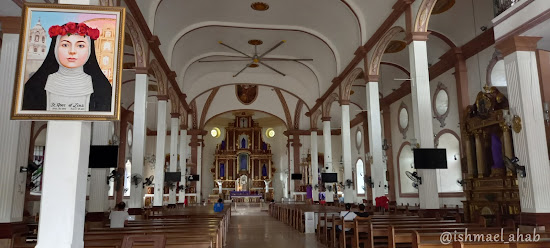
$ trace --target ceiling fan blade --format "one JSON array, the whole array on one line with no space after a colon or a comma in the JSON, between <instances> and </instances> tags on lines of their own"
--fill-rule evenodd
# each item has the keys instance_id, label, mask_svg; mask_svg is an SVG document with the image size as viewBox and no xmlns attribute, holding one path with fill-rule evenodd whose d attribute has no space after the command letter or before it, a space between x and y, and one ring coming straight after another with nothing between
<instances>
[{"instance_id":1,"label":"ceiling fan blade","mask_svg":"<svg viewBox=\"0 0 550 248\"><path fill-rule=\"evenodd\" d=\"M236 49L230 46L223 43L224 42L219 41L219 45L220 44L228 48L237 52L246 56L246 57L251 58L251 56L247 55L247 54Z\"/></svg>"},{"instance_id":2,"label":"ceiling fan blade","mask_svg":"<svg viewBox=\"0 0 550 248\"><path fill-rule=\"evenodd\" d=\"M213 60L199 61L197 61L202 63L203 62L228 62L243 61L250 61L250 59L248 58L244 58L242 59L226 60Z\"/></svg>"},{"instance_id":3,"label":"ceiling fan blade","mask_svg":"<svg viewBox=\"0 0 550 248\"><path fill-rule=\"evenodd\" d=\"M282 76L286 76L285 74L281 72L266 64L262 62L260 62L261 64L278 73L282 75Z\"/></svg>"},{"instance_id":4,"label":"ceiling fan blade","mask_svg":"<svg viewBox=\"0 0 550 248\"><path fill-rule=\"evenodd\" d=\"M313 61L313 59L293 59L277 58L264 58L261 60L266 61L297 61L295 62L302 61Z\"/></svg>"},{"instance_id":5,"label":"ceiling fan blade","mask_svg":"<svg viewBox=\"0 0 550 248\"><path fill-rule=\"evenodd\" d=\"M244 68L240 70L237 74L233 75L233 77L236 77L241 73L253 63L254 62L251 62L247 64Z\"/></svg>"},{"instance_id":6,"label":"ceiling fan blade","mask_svg":"<svg viewBox=\"0 0 550 248\"><path fill-rule=\"evenodd\" d=\"M262 58L269 53L280 46L281 45L287 41L284 40L280 42L270 49L265 52L260 56L258 57L261 58Z\"/></svg>"}]
</instances>

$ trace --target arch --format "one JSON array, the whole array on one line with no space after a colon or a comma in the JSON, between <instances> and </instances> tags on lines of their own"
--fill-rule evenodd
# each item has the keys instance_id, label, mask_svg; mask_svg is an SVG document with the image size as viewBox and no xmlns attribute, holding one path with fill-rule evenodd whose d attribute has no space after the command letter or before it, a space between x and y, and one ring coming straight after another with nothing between
<instances>
[{"instance_id":1,"label":"arch","mask_svg":"<svg viewBox=\"0 0 550 248\"><path fill-rule=\"evenodd\" d=\"M317 31L308 28L297 26L274 25L243 23L224 22L216 21L206 21L193 24L186 27L176 34L172 40L169 43L167 47L166 60L172 67L172 55L177 42L181 39L187 34L191 32L202 28L214 26L225 27L237 28L254 29L279 30L290 31L302 32L310 35L318 39L327 45L333 54L336 62L336 71L340 71L341 66L340 55L334 44L325 36Z\"/></svg>"},{"instance_id":2,"label":"arch","mask_svg":"<svg viewBox=\"0 0 550 248\"><path fill-rule=\"evenodd\" d=\"M440 137L444 134L451 134L458 140L459 144L460 152L460 156L463 157L462 142L459 135L454 131L449 129L444 129L437 133L434 139L434 143L436 144L440 143L438 141Z\"/></svg>"},{"instance_id":3,"label":"arch","mask_svg":"<svg viewBox=\"0 0 550 248\"><path fill-rule=\"evenodd\" d=\"M162 69L159 62L155 59L154 59L150 62L150 66L153 71L156 81L157 79L158 85L158 95L162 96L166 96L168 92L166 91L168 90L167 86L167 79L166 75Z\"/></svg>"},{"instance_id":4,"label":"arch","mask_svg":"<svg viewBox=\"0 0 550 248\"><path fill-rule=\"evenodd\" d=\"M332 93L332 94L328 96L323 104L322 117L325 118L330 118L330 112L331 106L333 102L338 100L339 98L338 94L334 93Z\"/></svg>"},{"instance_id":5,"label":"arch","mask_svg":"<svg viewBox=\"0 0 550 248\"><path fill-rule=\"evenodd\" d=\"M398 151L396 159L397 161L397 168L399 193L399 197L402 198L418 198L420 194L416 193L402 193L401 180L400 160L400 156L403 149L404 148L407 146L411 146L410 142L406 141L402 143Z\"/></svg>"},{"instance_id":6,"label":"arch","mask_svg":"<svg viewBox=\"0 0 550 248\"><path fill-rule=\"evenodd\" d=\"M358 180L355 182L357 193L358 195L363 196L366 194L367 188L364 179L366 175L365 161L360 157L359 157L354 164L356 174L354 179ZM361 161L362 167L363 168L359 167L359 161ZM360 172L359 168L363 169ZM360 193L360 191L361 190L364 192Z\"/></svg>"},{"instance_id":7,"label":"arch","mask_svg":"<svg viewBox=\"0 0 550 248\"><path fill-rule=\"evenodd\" d=\"M180 108L179 106L180 114L180 125L181 129L187 129L188 127L188 114L186 110L181 102L179 102Z\"/></svg>"},{"instance_id":8,"label":"arch","mask_svg":"<svg viewBox=\"0 0 550 248\"><path fill-rule=\"evenodd\" d=\"M409 70L408 70L402 66L398 64L390 62L386 62L382 61L380 63L381 67L383 65L391 66L396 68L400 70L406 74L410 77L410 73Z\"/></svg>"},{"instance_id":9,"label":"arch","mask_svg":"<svg viewBox=\"0 0 550 248\"><path fill-rule=\"evenodd\" d=\"M147 23L151 32L153 32L155 21L156 13L160 4L163 1L161 0L150 0L150 6L148 15L148 19Z\"/></svg>"},{"instance_id":10,"label":"arch","mask_svg":"<svg viewBox=\"0 0 550 248\"><path fill-rule=\"evenodd\" d=\"M197 129L198 128L197 123L197 110L196 101L194 100L190 103L190 107L192 112L192 127L193 129Z\"/></svg>"},{"instance_id":11,"label":"arch","mask_svg":"<svg viewBox=\"0 0 550 248\"><path fill-rule=\"evenodd\" d=\"M378 42L375 47L371 60L369 64L368 75L370 76L374 76L379 75L379 73L380 63L384 53L388 45L395 36L399 33L403 32L404 30L403 28L399 26L395 26L388 30L382 37Z\"/></svg>"},{"instance_id":12,"label":"arch","mask_svg":"<svg viewBox=\"0 0 550 248\"><path fill-rule=\"evenodd\" d=\"M319 117L321 114L321 110L316 110L310 117L310 129L313 130L317 129Z\"/></svg>"},{"instance_id":13,"label":"arch","mask_svg":"<svg viewBox=\"0 0 550 248\"><path fill-rule=\"evenodd\" d=\"M147 67L147 60L148 62L147 55L148 55L147 50L147 43L144 36L132 15L126 15L126 24L127 30L130 35L131 40L133 45L135 60L135 67L139 67L143 68Z\"/></svg>"},{"instance_id":14,"label":"arch","mask_svg":"<svg viewBox=\"0 0 550 248\"><path fill-rule=\"evenodd\" d=\"M217 87L213 89L212 90L206 101L202 110L201 118L200 122L200 126L199 126L201 129L204 128L205 119L208 112L209 108L215 97L220 87Z\"/></svg>"},{"instance_id":15,"label":"arch","mask_svg":"<svg viewBox=\"0 0 550 248\"><path fill-rule=\"evenodd\" d=\"M359 68L355 68L350 72L340 85L340 100L343 101L350 101L350 94L353 83L362 73L363 75L363 69Z\"/></svg>"},{"instance_id":16,"label":"arch","mask_svg":"<svg viewBox=\"0 0 550 248\"><path fill-rule=\"evenodd\" d=\"M438 0L423 0L418 11L414 25L413 30L413 32L427 32L428 30L429 19L430 19L432 11L437 1Z\"/></svg>"},{"instance_id":17,"label":"arch","mask_svg":"<svg viewBox=\"0 0 550 248\"><path fill-rule=\"evenodd\" d=\"M280 90L276 89L275 90L275 91L281 103L285 114L286 122L287 127L290 128L292 127L292 120L288 106L285 99Z\"/></svg>"},{"instance_id":18,"label":"arch","mask_svg":"<svg viewBox=\"0 0 550 248\"><path fill-rule=\"evenodd\" d=\"M451 48L455 48L457 47L455 43L449 38L443 34L433 30L427 30L431 33L429 34L432 35L438 38L444 42Z\"/></svg>"},{"instance_id":19,"label":"arch","mask_svg":"<svg viewBox=\"0 0 550 248\"><path fill-rule=\"evenodd\" d=\"M294 123L294 127L295 129L299 129L300 125L300 113L302 112L303 102L302 100L298 100L297 105L295 109L295 114L294 119L295 117Z\"/></svg>"},{"instance_id":20,"label":"arch","mask_svg":"<svg viewBox=\"0 0 550 248\"><path fill-rule=\"evenodd\" d=\"M168 91L168 96L171 101L170 100L171 106L171 114L180 114L180 110L179 109L181 105L177 96L177 94L174 89L174 88L171 87Z\"/></svg>"}]
</instances>

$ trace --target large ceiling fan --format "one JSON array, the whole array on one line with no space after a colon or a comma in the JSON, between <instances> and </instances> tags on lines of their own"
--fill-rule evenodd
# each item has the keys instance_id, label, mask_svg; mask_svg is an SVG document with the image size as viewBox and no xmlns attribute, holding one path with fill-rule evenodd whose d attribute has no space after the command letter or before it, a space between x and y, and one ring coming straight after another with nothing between
<instances>
[{"instance_id":1,"label":"large ceiling fan","mask_svg":"<svg viewBox=\"0 0 550 248\"><path fill-rule=\"evenodd\" d=\"M236 59L208 60L202 60L198 62L227 62L250 61L247 65L233 76L234 77L238 76L241 73L248 67L254 68L259 66L259 64L263 65L272 70L283 76L287 76L285 74L277 70L264 62L267 61L296 61L294 62L303 61L311 61L314 59L296 59L274 58L265 58L265 56L277 48L281 45L286 42L285 40L281 41L271 48L265 52L263 54L259 55L257 50L257 46L264 43L260 40L251 40L247 42L254 47L254 54L251 56L228 45L223 43L222 40L218 43L224 46L245 56L246 57L237 57Z\"/></svg>"}]
</instances>

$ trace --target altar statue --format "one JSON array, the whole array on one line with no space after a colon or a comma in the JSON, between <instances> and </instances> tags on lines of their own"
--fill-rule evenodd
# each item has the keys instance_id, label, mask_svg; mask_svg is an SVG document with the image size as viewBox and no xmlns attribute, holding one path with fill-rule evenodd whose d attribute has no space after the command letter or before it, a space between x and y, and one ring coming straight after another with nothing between
<instances>
[{"instance_id":1,"label":"altar statue","mask_svg":"<svg viewBox=\"0 0 550 248\"><path fill-rule=\"evenodd\" d=\"M248 170L247 161L248 163L248 158L247 154L240 154L239 156L240 166L241 167L239 167L241 171L244 170Z\"/></svg>"}]
</instances>

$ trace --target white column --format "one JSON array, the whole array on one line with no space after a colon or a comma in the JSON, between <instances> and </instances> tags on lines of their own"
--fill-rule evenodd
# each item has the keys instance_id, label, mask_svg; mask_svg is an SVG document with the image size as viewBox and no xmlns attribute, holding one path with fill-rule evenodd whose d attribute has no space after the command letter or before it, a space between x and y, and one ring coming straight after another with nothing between
<instances>
[{"instance_id":1,"label":"white column","mask_svg":"<svg viewBox=\"0 0 550 248\"><path fill-rule=\"evenodd\" d=\"M198 140L199 144L197 148L197 172L200 176L199 177L199 181L196 182L197 202L197 203L201 203L202 201L202 184L203 178L205 174L202 173L202 147L203 143L202 139L203 139L202 135L198 135L199 142Z\"/></svg>"},{"instance_id":2,"label":"white column","mask_svg":"<svg viewBox=\"0 0 550 248\"><path fill-rule=\"evenodd\" d=\"M92 168L94 169L90 169L90 185L89 198L87 212L103 212L107 210L106 208L108 201L108 196L109 186L106 182L106 179L109 174L109 169ZM110 122L94 122L92 126L92 139L91 141L92 145L108 145L109 141L110 131Z\"/></svg>"},{"instance_id":3,"label":"white column","mask_svg":"<svg viewBox=\"0 0 550 248\"><path fill-rule=\"evenodd\" d=\"M180 162L181 176L182 174L180 185L184 185L185 186L187 181L186 172L186 166L187 152L189 148L187 138L187 130L185 129L181 129L180 142L179 148L180 158ZM183 203L185 199L185 190L183 190L179 192L179 203Z\"/></svg>"},{"instance_id":4,"label":"white column","mask_svg":"<svg viewBox=\"0 0 550 248\"><path fill-rule=\"evenodd\" d=\"M157 120L157 129L156 152L156 160L154 172L154 199L153 206L163 206L164 180L165 151L166 129L167 100L163 100L159 99L157 105L158 103Z\"/></svg>"},{"instance_id":5,"label":"white column","mask_svg":"<svg viewBox=\"0 0 550 248\"><path fill-rule=\"evenodd\" d=\"M178 117L174 118L175 114L171 119L171 134L170 139L171 137L170 150L170 166L169 171L172 172L176 172L177 170L178 145L179 118ZM176 188L172 189L170 189L169 202L169 204L176 204Z\"/></svg>"},{"instance_id":6,"label":"white column","mask_svg":"<svg viewBox=\"0 0 550 248\"><path fill-rule=\"evenodd\" d=\"M341 114L342 116L341 120L342 128L341 127L342 132L341 137L342 135L342 151L344 171L344 177L343 181L344 185L344 203L353 203L354 199L354 194L353 187L349 187L345 185L347 180L353 180L352 176L351 155L350 125L349 106L348 104L342 104L341 107Z\"/></svg>"},{"instance_id":7,"label":"white column","mask_svg":"<svg viewBox=\"0 0 550 248\"><path fill-rule=\"evenodd\" d=\"M368 123L368 129L370 153L372 157L371 166L371 174L374 182L373 197L375 198L385 195L384 181L385 179L385 167L383 162L382 141L382 136L381 117L379 99L379 91L378 82L369 82L366 86L367 109Z\"/></svg>"},{"instance_id":8,"label":"white column","mask_svg":"<svg viewBox=\"0 0 550 248\"><path fill-rule=\"evenodd\" d=\"M40 220L38 234L38 248L62 247L83 247L83 235L86 199L86 187L91 129L91 123L78 121L48 121L46 141L47 153L45 157L43 177L42 194L40 208Z\"/></svg>"},{"instance_id":9,"label":"white column","mask_svg":"<svg viewBox=\"0 0 550 248\"><path fill-rule=\"evenodd\" d=\"M431 103L428 66L426 41L413 41L409 45L409 52L411 71L411 91L412 95L414 128L416 138L422 148L433 148L434 144ZM418 170L419 176L422 177L422 183L419 187L419 200L421 209L439 209L439 200L436 170Z\"/></svg>"},{"instance_id":10,"label":"white column","mask_svg":"<svg viewBox=\"0 0 550 248\"><path fill-rule=\"evenodd\" d=\"M91 123L79 121L49 121L47 128L46 146L48 150L44 163L42 194L40 208L40 217L37 248L62 247L80 248L84 246L83 238L86 197L86 188L91 130ZM91 0L60 0L59 4L70 4L91 5ZM59 206L63 206L63 211L59 211Z\"/></svg>"},{"instance_id":11,"label":"white column","mask_svg":"<svg viewBox=\"0 0 550 248\"><path fill-rule=\"evenodd\" d=\"M133 131L132 146L132 174L136 173L143 176L146 136L147 100L148 74L135 74L135 87ZM139 209L143 207L143 187L139 186L131 189L130 195L129 208L137 208Z\"/></svg>"},{"instance_id":12,"label":"white column","mask_svg":"<svg viewBox=\"0 0 550 248\"><path fill-rule=\"evenodd\" d=\"M30 140L30 130L31 122L28 121L24 122L10 120L11 105L16 69L19 38L18 34L3 33L0 62L0 98L0 196L0 223L21 222L23 215L26 180L26 173L20 173L18 168L27 166L28 154L28 148Z\"/></svg>"},{"instance_id":13,"label":"white column","mask_svg":"<svg viewBox=\"0 0 550 248\"><path fill-rule=\"evenodd\" d=\"M322 118L323 124L323 129L324 151L324 160L325 172L329 173L333 173L332 155L331 140L331 134L330 117L324 117ZM333 189L332 193L327 190L325 190L326 202L333 202L333 193L337 189ZM325 186L329 185L330 184L325 184Z\"/></svg>"},{"instance_id":14,"label":"white column","mask_svg":"<svg viewBox=\"0 0 550 248\"><path fill-rule=\"evenodd\" d=\"M522 130L518 133L512 131L515 155L519 158L519 164L526 166L526 178L518 178L519 182L521 205L521 211L529 213L550 213L550 179L550 171L547 148L547 142L544 135L545 131L542 104L535 51L516 51L504 57L507 78L511 114L519 116L521 119Z\"/></svg>"},{"instance_id":15,"label":"white column","mask_svg":"<svg viewBox=\"0 0 550 248\"><path fill-rule=\"evenodd\" d=\"M317 137L317 133L316 129L315 129L311 131L311 165L312 177L312 181L311 183L313 187L312 192L313 196L312 194L313 201L319 201L319 190L314 186L320 186L318 182L318 176L319 178L318 171L318 150Z\"/></svg>"}]
</instances>

